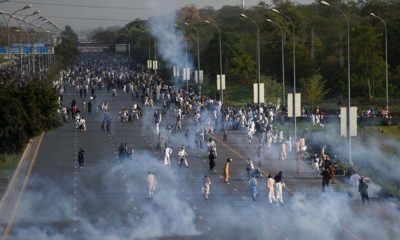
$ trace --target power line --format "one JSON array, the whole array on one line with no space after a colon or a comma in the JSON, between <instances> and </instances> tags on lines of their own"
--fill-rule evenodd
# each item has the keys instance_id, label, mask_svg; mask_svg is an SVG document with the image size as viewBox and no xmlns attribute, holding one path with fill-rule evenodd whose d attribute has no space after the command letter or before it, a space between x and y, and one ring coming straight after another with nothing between
<instances>
[{"instance_id":1,"label":"power line","mask_svg":"<svg viewBox=\"0 0 400 240\"><path fill-rule=\"evenodd\" d=\"M114 19L98 18L93 18L77 17L69 17L53 16L49 16L45 15L50 18L63 19L81 20L89 20L102 21L106 21L123 22L130 22L134 20L132 19Z\"/></svg>"},{"instance_id":2,"label":"power line","mask_svg":"<svg viewBox=\"0 0 400 240\"><path fill-rule=\"evenodd\" d=\"M107 9L130 10L149 10L149 8L143 7L127 7L129 6L123 7L104 6L88 5L78 4L74 4L54 3L47 3L31 1L27 2L21 1L10 1L10 3L25 4L43 5L46 6L61 6L68 7L87 8Z\"/></svg>"}]
</instances>

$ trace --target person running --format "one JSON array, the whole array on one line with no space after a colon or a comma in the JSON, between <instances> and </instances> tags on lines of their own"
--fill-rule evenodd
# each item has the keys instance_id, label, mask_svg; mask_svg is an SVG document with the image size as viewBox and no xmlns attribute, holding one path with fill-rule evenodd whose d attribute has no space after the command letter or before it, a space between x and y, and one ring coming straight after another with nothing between
<instances>
[{"instance_id":1,"label":"person running","mask_svg":"<svg viewBox=\"0 0 400 240\"><path fill-rule=\"evenodd\" d=\"M152 198L154 194L156 189L157 181L155 175L151 172L149 170L148 174L147 181L148 188L149 198Z\"/></svg>"},{"instance_id":2,"label":"person running","mask_svg":"<svg viewBox=\"0 0 400 240\"><path fill-rule=\"evenodd\" d=\"M205 199L208 199L208 197L210 193L211 180L210 179L206 174L203 179L202 193L204 194Z\"/></svg>"},{"instance_id":3,"label":"person running","mask_svg":"<svg viewBox=\"0 0 400 240\"><path fill-rule=\"evenodd\" d=\"M230 184L229 180L230 174L229 176L230 172L230 164L232 161L231 157L230 159L229 157L226 161L224 168L224 183L229 184Z\"/></svg>"},{"instance_id":4,"label":"person running","mask_svg":"<svg viewBox=\"0 0 400 240\"><path fill-rule=\"evenodd\" d=\"M78 163L80 168L83 168L84 167L84 163L85 151L81 148L80 147L78 154Z\"/></svg>"}]
</instances>

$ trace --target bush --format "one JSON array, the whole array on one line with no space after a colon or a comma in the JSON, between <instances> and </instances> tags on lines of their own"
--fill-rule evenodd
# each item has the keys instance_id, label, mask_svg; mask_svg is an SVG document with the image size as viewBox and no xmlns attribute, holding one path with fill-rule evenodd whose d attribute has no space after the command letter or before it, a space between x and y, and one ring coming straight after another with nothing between
<instances>
[{"instance_id":1,"label":"bush","mask_svg":"<svg viewBox=\"0 0 400 240\"><path fill-rule=\"evenodd\" d=\"M41 81L33 80L22 85L12 82L1 86L0 91L0 153L18 153L29 140L31 138L51 128L59 125L59 121L56 112L58 107L57 102L58 94L49 81Z\"/></svg>"},{"instance_id":2,"label":"bush","mask_svg":"<svg viewBox=\"0 0 400 240\"><path fill-rule=\"evenodd\" d=\"M389 119L384 119L382 120L380 125L383 126L391 126L392 124L391 120Z\"/></svg>"}]
</instances>

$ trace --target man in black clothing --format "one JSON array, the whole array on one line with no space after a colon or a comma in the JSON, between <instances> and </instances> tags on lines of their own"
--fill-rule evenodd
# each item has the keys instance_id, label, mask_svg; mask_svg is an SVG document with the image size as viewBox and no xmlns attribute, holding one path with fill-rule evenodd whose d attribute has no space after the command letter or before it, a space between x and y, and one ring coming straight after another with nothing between
<instances>
[{"instance_id":1,"label":"man in black clothing","mask_svg":"<svg viewBox=\"0 0 400 240\"><path fill-rule=\"evenodd\" d=\"M123 143L121 143L119 149L119 156L118 154L119 160L124 160L126 157L126 153L125 148Z\"/></svg>"},{"instance_id":2,"label":"man in black clothing","mask_svg":"<svg viewBox=\"0 0 400 240\"><path fill-rule=\"evenodd\" d=\"M363 176L362 175L359 181L359 190L361 197L363 205L364 205L366 200L369 205L369 200L368 189L367 191L368 187L368 186L365 181Z\"/></svg>"},{"instance_id":3,"label":"man in black clothing","mask_svg":"<svg viewBox=\"0 0 400 240\"><path fill-rule=\"evenodd\" d=\"M80 169L82 167L84 167L84 160L85 152L81 147L78 154L78 161Z\"/></svg>"},{"instance_id":4,"label":"man in black clothing","mask_svg":"<svg viewBox=\"0 0 400 240\"><path fill-rule=\"evenodd\" d=\"M325 168L321 174L322 176L322 191L325 192L325 188L328 187L329 187L329 183L331 179L331 175L329 171L326 169Z\"/></svg>"},{"instance_id":5,"label":"man in black clothing","mask_svg":"<svg viewBox=\"0 0 400 240\"><path fill-rule=\"evenodd\" d=\"M93 101L89 100L88 105L88 112L90 115L92 108L92 102Z\"/></svg>"},{"instance_id":6,"label":"man in black clothing","mask_svg":"<svg viewBox=\"0 0 400 240\"><path fill-rule=\"evenodd\" d=\"M210 171L211 173L214 169L216 164L215 163L216 156L215 155L215 151L213 150L212 149L209 153L209 163Z\"/></svg>"}]
</instances>

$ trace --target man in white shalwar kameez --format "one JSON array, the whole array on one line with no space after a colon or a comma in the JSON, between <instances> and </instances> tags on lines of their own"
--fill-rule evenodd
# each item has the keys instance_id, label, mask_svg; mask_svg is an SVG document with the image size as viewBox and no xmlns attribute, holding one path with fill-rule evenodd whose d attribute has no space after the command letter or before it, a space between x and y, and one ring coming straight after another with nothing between
<instances>
[{"instance_id":1,"label":"man in white shalwar kameez","mask_svg":"<svg viewBox=\"0 0 400 240\"><path fill-rule=\"evenodd\" d=\"M276 197L278 204L279 205L283 205L284 201L283 203L283 190L282 190L285 185L286 184L281 181L275 184L275 191Z\"/></svg>"},{"instance_id":2,"label":"man in white shalwar kameez","mask_svg":"<svg viewBox=\"0 0 400 240\"><path fill-rule=\"evenodd\" d=\"M359 181L361 178L359 174L356 173L352 175L351 176L349 180L351 187L351 194L354 196L356 196L358 192L359 188Z\"/></svg>"},{"instance_id":3,"label":"man in white shalwar kameez","mask_svg":"<svg viewBox=\"0 0 400 240\"><path fill-rule=\"evenodd\" d=\"M168 147L165 148L164 164L165 165L171 165L171 162L170 157L172 153L172 149Z\"/></svg>"},{"instance_id":4,"label":"man in white shalwar kameez","mask_svg":"<svg viewBox=\"0 0 400 240\"><path fill-rule=\"evenodd\" d=\"M155 132L154 130L155 136L159 136L160 132L159 122L158 121L155 125Z\"/></svg>"},{"instance_id":5,"label":"man in white shalwar kameez","mask_svg":"<svg viewBox=\"0 0 400 240\"><path fill-rule=\"evenodd\" d=\"M147 180L149 196L151 199L154 194L156 189L157 181L155 175L149 171L148 174Z\"/></svg>"},{"instance_id":6,"label":"man in white shalwar kameez","mask_svg":"<svg viewBox=\"0 0 400 240\"><path fill-rule=\"evenodd\" d=\"M268 198L270 204L273 204L271 203L276 202L275 193L275 187L274 189L275 185L275 181L274 178L270 175L269 174L267 182Z\"/></svg>"}]
</instances>

